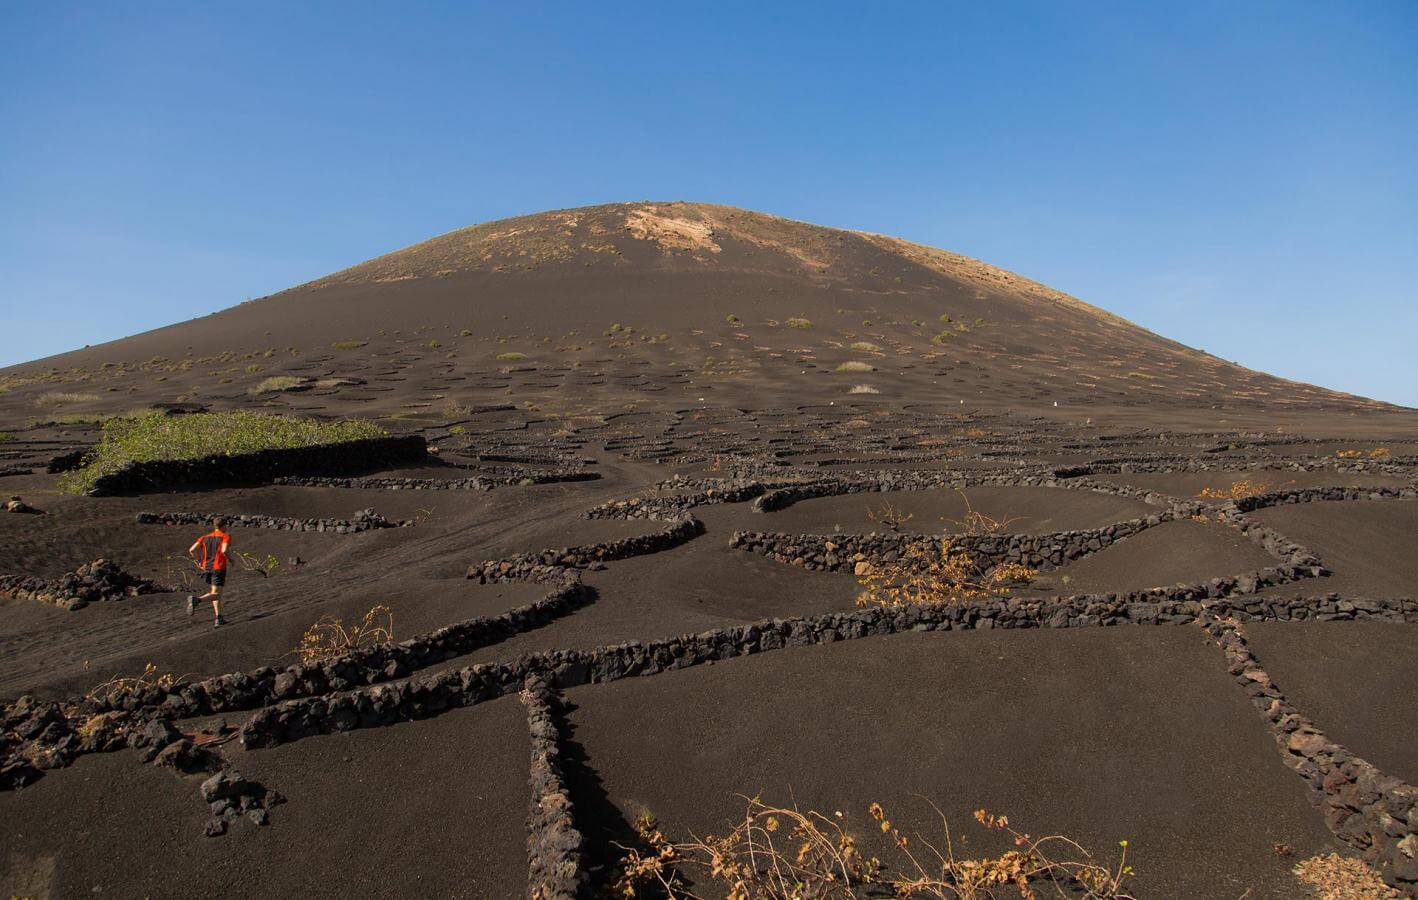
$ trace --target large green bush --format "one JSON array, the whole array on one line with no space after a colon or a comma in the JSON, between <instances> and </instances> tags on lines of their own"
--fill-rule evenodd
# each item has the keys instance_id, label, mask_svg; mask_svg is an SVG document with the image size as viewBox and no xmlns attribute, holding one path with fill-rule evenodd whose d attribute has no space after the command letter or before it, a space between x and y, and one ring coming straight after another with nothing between
<instances>
[{"instance_id":1,"label":"large green bush","mask_svg":"<svg viewBox=\"0 0 1418 900\"><path fill-rule=\"evenodd\" d=\"M117 472L132 463L166 460L198 459L215 455L236 455L265 450L341 443L386 435L384 430L372 422L353 420L326 422L310 419L242 411L169 416L158 410L106 420L100 440L86 457L84 466L61 477L61 488L73 492L88 490L99 477Z\"/></svg>"}]
</instances>

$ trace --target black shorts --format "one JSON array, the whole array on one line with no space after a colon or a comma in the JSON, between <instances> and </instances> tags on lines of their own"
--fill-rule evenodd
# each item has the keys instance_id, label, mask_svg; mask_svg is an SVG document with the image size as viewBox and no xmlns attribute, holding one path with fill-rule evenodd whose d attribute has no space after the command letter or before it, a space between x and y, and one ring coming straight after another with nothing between
<instances>
[{"instance_id":1,"label":"black shorts","mask_svg":"<svg viewBox=\"0 0 1418 900\"><path fill-rule=\"evenodd\" d=\"M224 586L226 578L226 569L210 570L203 573L204 581L209 585L219 587Z\"/></svg>"}]
</instances>

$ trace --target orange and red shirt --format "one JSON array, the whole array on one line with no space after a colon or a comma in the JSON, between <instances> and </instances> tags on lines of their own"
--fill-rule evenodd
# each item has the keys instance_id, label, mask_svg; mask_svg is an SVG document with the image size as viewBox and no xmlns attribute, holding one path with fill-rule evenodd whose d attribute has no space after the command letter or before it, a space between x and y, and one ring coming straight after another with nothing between
<instances>
[{"instance_id":1,"label":"orange and red shirt","mask_svg":"<svg viewBox=\"0 0 1418 900\"><path fill-rule=\"evenodd\" d=\"M227 567L228 558L227 551L230 540L230 535L217 528L202 536L198 542L201 551L200 566L203 571L224 571Z\"/></svg>"}]
</instances>

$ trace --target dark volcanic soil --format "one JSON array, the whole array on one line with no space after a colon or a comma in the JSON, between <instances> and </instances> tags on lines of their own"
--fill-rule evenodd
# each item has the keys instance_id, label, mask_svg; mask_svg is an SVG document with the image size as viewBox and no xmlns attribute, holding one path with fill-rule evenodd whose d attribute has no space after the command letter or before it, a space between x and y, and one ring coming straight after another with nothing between
<instances>
[{"instance_id":1,"label":"dark volcanic soil","mask_svg":"<svg viewBox=\"0 0 1418 900\"><path fill-rule=\"evenodd\" d=\"M167 771L137 764L128 752L84 759L62 778L49 778L23 791L0 794L4 850L0 890L21 896L119 895L179 898L199 893L226 896L406 896L509 897L520 895L525 884L526 730L523 710L512 697L413 726L316 739L250 757L233 745L227 750L233 764L247 776L278 788L288 797L267 828L236 828L219 840L200 837L206 812L191 784Z\"/></svg>"},{"instance_id":2,"label":"dark volcanic soil","mask_svg":"<svg viewBox=\"0 0 1418 900\"><path fill-rule=\"evenodd\" d=\"M879 801L900 826L938 842L940 827L924 796L941 808L967 855L1003 849L970 819L974 809L1007 810L1012 822L1033 834L1065 832L1109 855L1127 838L1141 896L1294 896L1288 861L1275 855L1272 845L1283 841L1305 856L1324 848L1329 836L1275 761L1271 741L1254 727L1254 713L1211 656L1216 653L1193 628L1129 630L1125 635L1020 633L904 636L784 652L658 677L572 691L574 738L601 784L581 786L592 797L603 791L621 816L607 816L591 837L601 851L626 839L615 826L648 810L674 835L721 833L744 810L740 795L846 814L867 835L867 805ZM889 861L891 848L874 839L869 848Z\"/></svg>"},{"instance_id":3,"label":"dark volcanic soil","mask_svg":"<svg viewBox=\"0 0 1418 900\"><path fill-rule=\"evenodd\" d=\"M1068 534L1179 509L1183 514L1048 572L1017 592L1012 609L1059 595L1119 593L1259 573L1285 562L1216 517L1223 500L1185 508L1203 488L1413 487L1418 470L1418 413L1254 373L1169 341L1054 290L976 261L896 241L699 204L631 204L552 213L467 229L216 315L0 372L0 494L18 494L43 514L0 513L0 576L57 577L101 556L173 590L67 609L0 596L0 698L74 699L113 675L137 676L146 664L190 679L288 664L304 630L324 615L352 622L378 603L392 608L397 642L544 598L547 583L470 581L469 566L651 535L692 514L704 531L674 547L577 568L595 598L531 629L391 677L397 682L543 651L656 640L767 620L853 611L859 581L729 547L735 530L825 534L882 531L882 502L911 515L906 532L944 532L970 508L1007 523L1005 532L1067 542ZM969 819L982 806L1035 833L1064 833L1107 858L1128 838L1138 897L1296 897L1290 866L1311 853L1356 850L1331 833L1207 634L1195 624L1103 626L1088 616L1075 627L901 634L782 650L572 690L566 742L576 824L589 836L598 884L629 819L648 807L676 834L720 830L746 794L846 815L850 829L878 853L865 805L878 800L911 829L930 830L937 803L971 855L997 849ZM130 750L81 756L21 790L0 791L0 889L21 896L515 896L525 894L530 734L522 706L509 696L414 721L254 749L221 744L225 763L287 797L263 828L244 818L210 839L196 780L145 764ZM1244 622L1255 653L1294 706L1349 750L1396 777L1417 780L1414 630L1418 500L1387 497L1276 505L1244 516L1313 552L1333 574L1231 594L1266 620ZM374 418L393 432L422 434L437 451L426 463L371 475L442 481L480 476L496 482L488 491L219 484L104 498L64 494L44 467L57 455L93 444L103 415L173 405ZM185 549L203 528L137 524L139 511L345 519L365 508L413 525L348 535L234 527L235 549L280 564L266 577L238 566L223 603L230 625L214 631L208 608L188 618ZM888 488L801 501L769 514L753 511L758 492L827 478ZM1388 622L1280 621L1267 604L1294 597L1303 615L1364 599ZM987 474L1010 483L955 489L910 478L960 480ZM1057 470L1093 464L1094 480L1052 480ZM630 499L620 518L586 518L587 511ZM599 479L530 485L557 472Z\"/></svg>"}]
</instances>

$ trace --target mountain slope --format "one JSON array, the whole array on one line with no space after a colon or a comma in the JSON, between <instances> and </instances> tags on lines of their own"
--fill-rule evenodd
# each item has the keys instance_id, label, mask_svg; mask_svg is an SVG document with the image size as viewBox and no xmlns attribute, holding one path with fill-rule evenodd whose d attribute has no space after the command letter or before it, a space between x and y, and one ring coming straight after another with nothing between
<instances>
[{"instance_id":1,"label":"mountain slope","mask_svg":"<svg viewBox=\"0 0 1418 900\"><path fill-rule=\"evenodd\" d=\"M1300 409L1384 408L1382 404L1253 372L1169 340L1059 291L977 260L886 236L838 230L719 205L646 202L546 212L463 228L293 288L210 316L0 372L0 410L10 420L56 392L92 395L58 404L79 413L153 401L193 401L216 407L261 404L320 411L416 416L446 405L513 399L558 408L636 403L730 402L741 404L829 402L856 390L890 399L1012 406Z\"/></svg>"}]
</instances>

